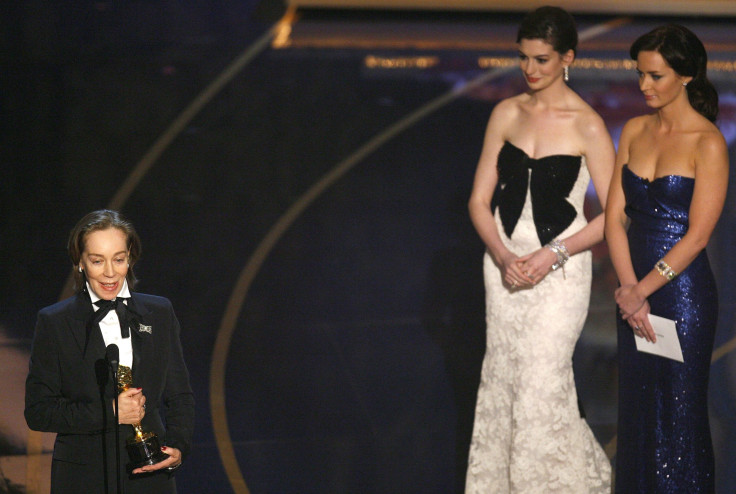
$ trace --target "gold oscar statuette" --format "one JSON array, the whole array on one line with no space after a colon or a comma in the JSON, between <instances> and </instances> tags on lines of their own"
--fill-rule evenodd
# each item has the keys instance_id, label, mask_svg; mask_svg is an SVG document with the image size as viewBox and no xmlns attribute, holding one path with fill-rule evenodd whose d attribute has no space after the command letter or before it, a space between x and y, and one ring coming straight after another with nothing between
<instances>
[{"instance_id":1,"label":"gold oscar statuette","mask_svg":"<svg viewBox=\"0 0 736 494\"><path fill-rule=\"evenodd\" d=\"M127 465L128 471L147 465L152 465L161 462L170 456L162 452L159 440L157 436L154 432L145 432L139 422L132 424L134 430L134 434L126 439L126 447L130 461L131 462ZM118 393L125 391L132 387L132 373L130 368L126 366L118 365L117 381Z\"/></svg>"}]
</instances>

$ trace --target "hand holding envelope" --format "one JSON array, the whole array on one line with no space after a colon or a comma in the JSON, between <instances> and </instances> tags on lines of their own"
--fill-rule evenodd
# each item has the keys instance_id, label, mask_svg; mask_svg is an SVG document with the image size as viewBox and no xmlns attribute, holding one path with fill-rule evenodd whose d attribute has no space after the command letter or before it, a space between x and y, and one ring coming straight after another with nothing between
<instances>
[{"instance_id":1,"label":"hand holding envelope","mask_svg":"<svg viewBox=\"0 0 736 494\"><path fill-rule=\"evenodd\" d=\"M654 343L648 341L642 337L635 336L635 340L638 351L649 353L682 362L684 361L680 344L676 329L676 321L651 314L648 314L649 321L656 335L656 342Z\"/></svg>"}]
</instances>

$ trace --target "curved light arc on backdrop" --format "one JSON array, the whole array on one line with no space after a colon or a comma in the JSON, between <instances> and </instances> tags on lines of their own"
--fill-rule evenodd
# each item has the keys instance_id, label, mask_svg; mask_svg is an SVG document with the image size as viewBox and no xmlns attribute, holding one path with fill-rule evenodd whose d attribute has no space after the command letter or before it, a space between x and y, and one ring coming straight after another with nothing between
<instances>
[{"instance_id":1,"label":"curved light arc on backdrop","mask_svg":"<svg viewBox=\"0 0 736 494\"><path fill-rule=\"evenodd\" d=\"M473 82L460 91L449 93L431 102L378 135L371 140L321 178L283 214L259 244L240 274L227 304L216 338L211 361L210 388L210 405L217 446L234 490L238 494L244 494L248 492L237 462L229 433L225 399L225 366L237 320L251 284L273 248L283 235L299 217L321 194L366 157L386 142L427 115L435 111L448 102L458 97L470 88L508 71L508 69L497 69Z\"/></svg>"},{"instance_id":2,"label":"curved light arc on backdrop","mask_svg":"<svg viewBox=\"0 0 736 494\"><path fill-rule=\"evenodd\" d=\"M418 121L480 85L516 69L516 67L505 67L490 70L471 80L464 85L432 100L386 129L371 139L320 179L299 198L279 219L258 245L241 272L229 299L217 334L212 356L210 381L211 410L213 426L216 430L217 445L236 494L246 494L248 489L242 490L245 482L239 483L244 478L237 463L228 430L225 394L225 367L236 324L251 285L261 267L273 248L283 235L314 200L367 156ZM631 21L621 18L593 26L580 33L579 40L585 40L610 31ZM238 480L237 484L231 481Z\"/></svg>"},{"instance_id":3,"label":"curved light arc on backdrop","mask_svg":"<svg viewBox=\"0 0 736 494\"><path fill-rule=\"evenodd\" d=\"M229 433L225 403L224 383L225 363L236 322L251 283L270 252L281 237L308 206L328 188L364 158L393 137L423 118L476 87L509 71L514 68L503 68L490 71L472 80L462 87L432 101L379 134L338 165L307 191L279 220L264 238L241 272L225 311L214 347L210 384L211 409L217 445L231 485L237 494L249 493L236 459ZM285 17L251 45L239 56L183 110L136 165L108 204L109 209L120 209L159 158L192 119L256 56L266 48L271 40L283 32L284 26L293 23L295 10L291 6ZM44 433L29 431L27 442L28 460L26 470L26 489L29 494L39 493L39 476ZM628 21L623 18L587 29L579 35L581 41L609 31ZM714 351L712 363L736 349L736 337ZM73 279L70 274L59 298L65 299L72 294ZM606 448L610 458L615 454L615 437Z\"/></svg>"},{"instance_id":4,"label":"curved light arc on backdrop","mask_svg":"<svg viewBox=\"0 0 736 494\"><path fill-rule=\"evenodd\" d=\"M186 127L191 120L256 56L266 48L271 40L281 28L284 20L289 18L294 12L292 7L284 18L245 50L179 114L165 131L158 138L151 147L133 169L107 205L109 209L120 209L125 203L144 177L174 140ZM27 456L26 471L26 493L31 494L36 494L40 492L39 480L41 468L41 460L43 453L43 438L46 433L29 430L26 445ZM63 287L59 299L62 300L69 297L73 294L74 277L70 273ZM246 486L244 492L248 492Z\"/></svg>"}]
</instances>

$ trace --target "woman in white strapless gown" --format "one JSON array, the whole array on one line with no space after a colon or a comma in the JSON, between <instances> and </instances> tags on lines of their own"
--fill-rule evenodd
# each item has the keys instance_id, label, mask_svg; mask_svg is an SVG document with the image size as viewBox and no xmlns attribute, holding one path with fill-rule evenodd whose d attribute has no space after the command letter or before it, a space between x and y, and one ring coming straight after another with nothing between
<instances>
[{"instance_id":1,"label":"woman in white strapless gown","mask_svg":"<svg viewBox=\"0 0 736 494\"><path fill-rule=\"evenodd\" d=\"M487 247L484 263L487 317L487 347L482 369L466 482L467 493L580 494L610 492L610 463L579 411L572 369L572 355L587 315L591 283L591 246L603 239L603 218L601 214L588 223L582 210L590 177L604 206L614 162L614 148L600 116L564 83L574 57L577 38L573 19L562 9L544 6L528 15L520 26L518 38L521 68L529 86L529 92L499 102L490 118L469 205L472 221Z\"/></svg>"}]
</instances>

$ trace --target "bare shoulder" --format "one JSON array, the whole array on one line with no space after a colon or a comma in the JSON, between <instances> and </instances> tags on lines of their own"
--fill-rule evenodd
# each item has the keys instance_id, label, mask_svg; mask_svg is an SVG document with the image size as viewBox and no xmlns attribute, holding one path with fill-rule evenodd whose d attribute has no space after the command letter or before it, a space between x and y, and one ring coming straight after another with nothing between
<instances>
[{"instance_id":1,"label":"bare shoulder","mask_svg":"<svg viewBox=\"0 0 736 494\"><path fill-rule=\"evenodd\" d=\"M608 134L607 128L601 116L591 107L586 103L585 105L580 107L576 125L580 133L584 139L595 139L600 138Z\"/></svg>"},{"instance_id":2,"label":"bare shoulder","mask_svg":"<svg viewBox=\"0 0 736 494\"><path fill-rule=\"evenodd\" d=\"M579 134L585 139L598 138L607 133L607 129L603 120L596 110L574 91L570 90L566 99L565 104L568 110L572 113L574 120L574 126Z\"/></svg>"},{"instance_id":3,"label":"bare shoulder","mask_svg":"<svg viewBox=\"0 0 736 494\"><path fill-rule=\"evenodd\" d=\"M628 137L636 136L644 131L649 124L652 118L652 115L642 115L640 116L634 117L628 120L624 126L622 130L622 139L624 135Z\"/></svg>"},{"instance_id":4,"label":"bare shoulder","mask_svg":"<svg viewBox=\"0 0 736 494\"><path fill-rule=\"evenodd\" d=\"M709 122L699 134L696 151L696 161L702 160L708 162L718 161L728 163L728 147L724 137L717 127L713 123Z\"/></svg>"},{"instance_id":5,"label":"bare shoulder","mask_svg":"<svg viewBox=\"0 0 736 494\"><path fill-rule=\"evenodd\" d=\"M521 106L525 99L525 93L499 101L494 108L492 113L492 117L504 119L512 118L519 114Z\"/></svg>"},{"instance_id":6,"label":"bare shoulder","mask_svg":"<svg viewBox=\"0 0 736 494\"><path fill-rule=\"evenodd\" d=\"M607 127L602 117L586 102L576 95L573 108L575 113L574 128L580 142L581 153L587 155L591 153L597 154L603 152L609 148L613 155L612 141Z\"/></svg>"},{"instance_id":7,"label":"bare shoulder","mask_svg":"<svg viewBox=\"0 0 736 494\"><path fill-rule=\"evenodd\" d=\"M488 123L487 134L493 134L497 136L502 136L506 134L510 125L518 120L521 111L522 95L505 99L496 104L492 112Z\"/></svg>"}]
</instances>

